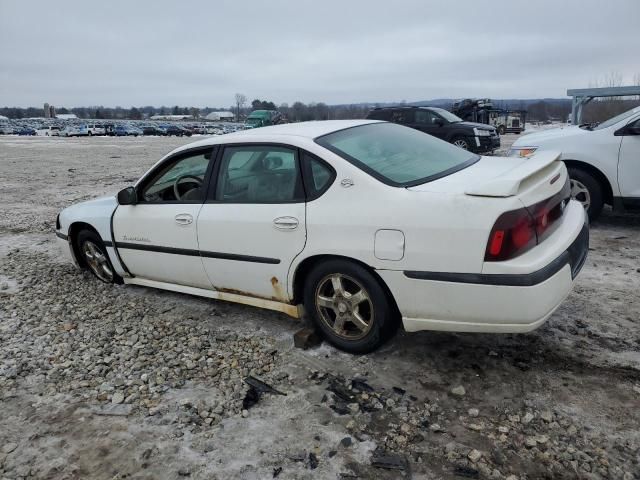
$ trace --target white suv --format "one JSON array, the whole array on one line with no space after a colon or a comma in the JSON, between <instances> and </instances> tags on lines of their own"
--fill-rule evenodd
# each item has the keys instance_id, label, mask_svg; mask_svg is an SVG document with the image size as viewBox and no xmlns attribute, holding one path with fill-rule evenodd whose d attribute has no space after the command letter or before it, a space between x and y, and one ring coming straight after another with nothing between
<instances>
[{"instance_id":1,"label":"white suv","mask_svg":"<svg viewBox=\"0 0 640 480\"><path fill-rule=\"evenodd\" d=\"M640 208L640 107L637 107L595 126L591 125L572 126L544 131L523 136L514 143L509 153L510 156L528 157L535 152L547 150L562 151L561 158L567 166L571 180L571 196L583 204L591 219L597 218L604 204L610 204L616 212L634 208Z\"/></svg>"},{"instance_id":2,"label":"white suv","mask_svg":"<svg viewBox=\"0 0 640 480\"><path fill-rule=\"evenodd\" d=\"M106 133L105 128L103 125L95 124L91 124L87 125L88 134L89 136L96 135L105 135Z\"/></svg>"}]
</instances>

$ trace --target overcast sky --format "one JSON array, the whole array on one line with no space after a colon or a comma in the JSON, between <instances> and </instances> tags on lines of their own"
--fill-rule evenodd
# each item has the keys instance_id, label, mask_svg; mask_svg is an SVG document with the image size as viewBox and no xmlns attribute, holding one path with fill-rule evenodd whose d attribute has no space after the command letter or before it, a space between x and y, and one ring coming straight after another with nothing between
<instances>
[{"instance_id":1,"label":"overcast sky","mask_svg":"<svg viewBox=\"0 0 640 480\"><path fill-rule=\"evenodd\" d=\"M180 0L84 0L78 1L0 0L0 106L41 106L43 102L66 107L98 105L129 107L133 105L231 106L235 92L278 103L295 101L328 103L375 102L470 97L513 98L565 97L567 88L586 87L616 71L629 85L640 72L640 0L482 0L367 0L267 0L194 1Z\"/></svg>"}]
</instances>

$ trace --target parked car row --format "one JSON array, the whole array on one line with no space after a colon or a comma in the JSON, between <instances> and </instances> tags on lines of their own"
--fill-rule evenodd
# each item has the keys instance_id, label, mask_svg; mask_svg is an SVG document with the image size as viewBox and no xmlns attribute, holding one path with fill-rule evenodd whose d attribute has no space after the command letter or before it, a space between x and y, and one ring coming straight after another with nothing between
<instances>
[{"instance_id":1,"label":"parked car row","mask_svg":"<svg viewBox=\"0 0 640 480\"><path fill-rule=\"evenodd\" d=\"M86 122L60 123L46 123L29 121L11 122L0 123L0 135L7 135L11 134L31 136L50 136L73 137L96 136L140 136L144 135L161 136L191 136L195 134L200 135L219 135L234 132L246 128L241 124L205 124L169 123L171 124L120 122Z\"/></svg>"}]
</instances>

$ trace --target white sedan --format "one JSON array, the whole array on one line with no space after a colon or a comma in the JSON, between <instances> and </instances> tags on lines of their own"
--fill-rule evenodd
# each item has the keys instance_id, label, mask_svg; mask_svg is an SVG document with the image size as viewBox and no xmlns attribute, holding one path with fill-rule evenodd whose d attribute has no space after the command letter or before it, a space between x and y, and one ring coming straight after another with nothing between
<instances>
[{"instance_id":1,"label":"white sedan","mask_svg":"<svg viewBox=\"0 0 640 480\"><path fill-rule=\"evenodd\" d=\"M510 152L511 156L525 157L545 151L559 151L569 171L572 197L582 203L592 220L597 218L605 204L609 204L617 211L640 208L640 107L637 107L596 125L583 125L548 130L523 136L514 143Z\"/></svg>"},{"instance_id":2,"label":"white sedan","mask_svg":"<svg viewBox=\"0 0 640 480\"><path fill-rule=\"evenodd\" d=\"M90 269L101 281L141 285L278 310L294 317L308 315L327 339L338 347L351 352L368 352L382 344L402 324L407 331L436 330L467 332L526 332L541 326L568 294L588 252L588 231L585 212L579 202L569 200L569 182L565 166L554 152L526 158L481 157L415 130L387 122L354 120L314 122L273 126L211 138L180 147L163 158L133 185L112 196L85 202L63 209L57 220L57 237L77 265Z\"/></svg>"}]
</instances>

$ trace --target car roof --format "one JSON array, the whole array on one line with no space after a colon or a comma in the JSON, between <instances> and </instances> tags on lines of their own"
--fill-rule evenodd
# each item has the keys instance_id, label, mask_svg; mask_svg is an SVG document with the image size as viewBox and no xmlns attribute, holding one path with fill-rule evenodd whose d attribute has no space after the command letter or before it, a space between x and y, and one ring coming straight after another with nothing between
<instances>
[{"instance_id":1,"label":"car roof","mask_svg":"<svg viewBox=\"0 0 640 480\"><path fill-rule=\"evenodd\" d=\"M185 145L174 150L172 154L180 151L190 149L196 147L203 147L225 143L235 143L244 141L251 142L257 137L260 137L257 141L264 142L266 137L273 136L276 141L277 137L288 136L292 136L313 139L341 130L357 126L381 122L377 120L327 120L323 121L312 121L277 125L237 131L223 136L212 137Z\"/></svg>"}]
</instances>

